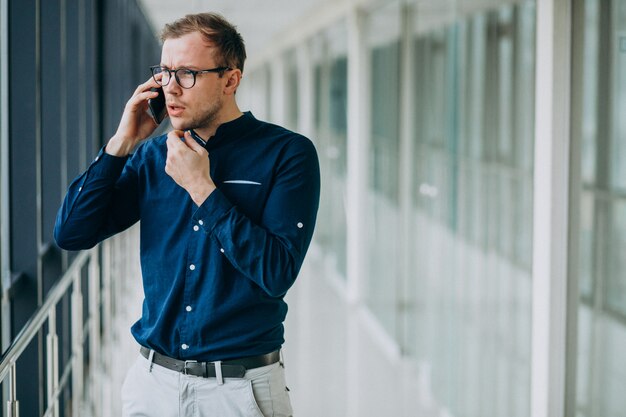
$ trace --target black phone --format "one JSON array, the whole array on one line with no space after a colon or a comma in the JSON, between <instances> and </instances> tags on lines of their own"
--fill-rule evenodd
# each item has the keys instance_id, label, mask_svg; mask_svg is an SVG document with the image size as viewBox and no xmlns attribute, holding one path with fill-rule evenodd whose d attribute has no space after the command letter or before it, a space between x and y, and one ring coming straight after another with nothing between
<instances>
[{"instance_id":1,"label":"black phone","mask_svg":"<svg viewBox=\"0 0 626 417\"><path fill-rule=\"evenodd\" d=\"M148 99L148 107L151 114L156 123L159 124L161 123L165 116L167 111L166 106L165 96L162 88L151 88L151 92L157 92L159 93L157 97L153 99Z\"/></svg>"},{"instance_id":2,"label":"black phone","mask_svg":"<svg viewBox=\"0 0 626 417\"><path fill-rule=\"evenodd\" d=\"M192 137L200 146L205 147L206 145L206 141L201 137L192 129L189 130L189 131Z\"/></svg>"}]
</instances>

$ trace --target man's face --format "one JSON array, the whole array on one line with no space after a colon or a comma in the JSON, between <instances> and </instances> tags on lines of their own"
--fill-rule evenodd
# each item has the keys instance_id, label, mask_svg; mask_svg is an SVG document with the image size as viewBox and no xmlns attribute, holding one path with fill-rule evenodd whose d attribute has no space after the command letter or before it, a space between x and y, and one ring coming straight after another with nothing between
<instances>
[{"instance_id":1,"label":"man's face","mask_svg":"<svg viewBox=\"0 0 626 417\"><path fill-rule=\"evenodd\" d=\"M219 118L219 114L224 102L224 88L227 82L227 76L220 77L218 73L202 73L196 75L195 85L189 89L183 88L177 83L173 73L169 84L163 87L165 93L168 112L172 126L178 130L194 129L199 130L212 126ZM220 66L215 60L214 56L216 49L208 44L197 31L178 38L165 40L162 49L161 66L175 70L181 68L196 70L210 69Z\"/></svg>"}]
</instances>

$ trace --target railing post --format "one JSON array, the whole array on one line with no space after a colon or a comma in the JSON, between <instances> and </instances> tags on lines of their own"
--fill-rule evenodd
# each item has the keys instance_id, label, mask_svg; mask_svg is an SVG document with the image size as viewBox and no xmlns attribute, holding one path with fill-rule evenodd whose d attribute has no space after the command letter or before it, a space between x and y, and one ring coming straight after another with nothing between
<instances>
[{"instance_id":1,"label":"railing post","mask_svg":"<svg viewBox=\"0 0 626 417\"><path fill-rule=\"evenodd\" d=\"M72 396L73 400L72 405L72 415L76 416L81 415L81 410L83 399L83 387L84 383L83 372L84 374L83 365L84 358L83 349L83 300L81 286L81 268L77 269L73 278L73 289L71 299L71 312L73 356L72 389L73 391Z\"/></svg>"},{"instance_id":2,"label":"railing post","mask_svg":"<svg viewBox=\"0 0 626 417\"><path fill-rule=\"evenodd\" d=\"M9 399L7 402L7 417L19 417L19 402L17 401L16 392L17 387L16 384L16 365L14 361L10 366L9 373L9 379L8 377L9 385Z\"/></svg>"},{"instance_id":3,"label":"railing post","mask_svg":"<svg viewBox=\"0 0 626 417\"><path fill-rule=\"evenodd\" d=\"M110 344L112 339L112 319L111 300L112 296L111 291L111 262L111 251L112 239L102 242L102 307L103 337L107 342L103 347L102 356L102 372L101 379L106 378L109 382L112 368L111 359L111 348ZM106 384L102 390L102 407L100 410L103 416L108 417L112 415L113 396L111 395L110 384Z\"/></svg>"},{"instance_id":4,"label":"railing post","mask_svg":"<svg viewBox=\"0 0 626 417\"><path fill-rule=\"evenodd\" d=\"M101 289L99 275L100 275L99 252L99 248L94 248L91 253L89 268L89 291L88 295L89 299L89 306L90 328L89 332L90 338L90 343L89 347L90 351L91 372L92 380L90 393L92 409L95 417L102 415L101 401L102 383L103 378L100 371L102 366L100 322Z\"/></svg>"},{"instance_id":5,"label":"railing post","mask_svg":"<svg viewBox=\"0 0 626 417\"><path fill-rule=\"evenodd\" d=\"M48 317L48 333L46 338L47 348L47 359L46 363L47 371L47 381L48 409L52 403L52 416L55 417L59 416L59 402L56 393L59 381L58 376L58 370L59 366L58 359L58 337L56 331L56 309L54 306L50 311Z\"/></svg>"}]
</instances>

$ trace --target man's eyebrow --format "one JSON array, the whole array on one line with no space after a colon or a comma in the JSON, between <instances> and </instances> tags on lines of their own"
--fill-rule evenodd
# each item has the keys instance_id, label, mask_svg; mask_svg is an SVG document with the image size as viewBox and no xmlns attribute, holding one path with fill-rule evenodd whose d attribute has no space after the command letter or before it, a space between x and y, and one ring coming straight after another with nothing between
<instances>
[{"instance_id":1,"label":"man's eyebrow","mask_svg":"<svg viewBox=\"0 0 626 417\"><path fill-rule=\"evenodd\" d=\"M164 64L159 64L160 67L165 68L170 70L175 69L188 69L195 70L199 68L198 66L194 65L182 65L176 68L170 68L168 65Z\"/></svg>"}]
</instances>

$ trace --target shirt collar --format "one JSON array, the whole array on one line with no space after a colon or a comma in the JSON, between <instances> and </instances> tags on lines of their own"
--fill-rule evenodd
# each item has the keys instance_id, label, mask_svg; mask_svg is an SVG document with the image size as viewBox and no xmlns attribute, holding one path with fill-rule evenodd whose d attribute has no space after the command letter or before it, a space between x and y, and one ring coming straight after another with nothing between
<instances>
[{"instance_id":1,"label":"shirt collar","mask_svg":"<svg viewBox=\"0 0 626 417\"><path fill-rule=\"evenodd\" d=\"M222 144L221 143L231 138L242 137L249 131L256 119L250 111L243 113L240 117L220 125L217 129L214 136L213 136L208 140L205 148L208 150L214 149Z\"/></svg>"}]
</instances>

